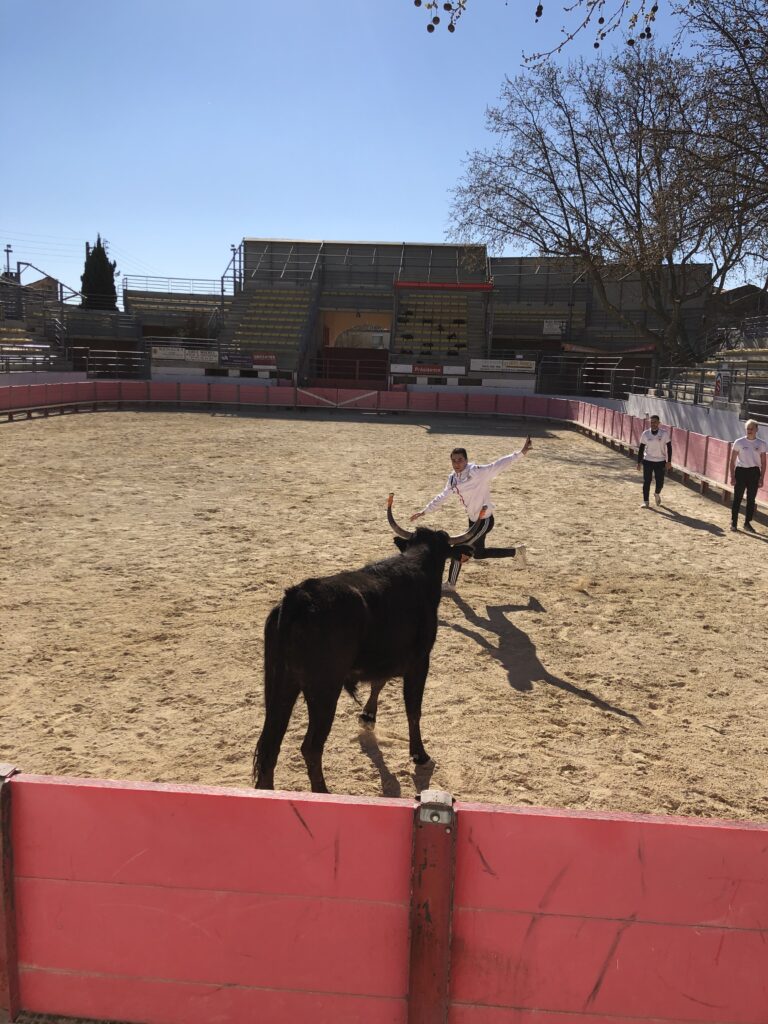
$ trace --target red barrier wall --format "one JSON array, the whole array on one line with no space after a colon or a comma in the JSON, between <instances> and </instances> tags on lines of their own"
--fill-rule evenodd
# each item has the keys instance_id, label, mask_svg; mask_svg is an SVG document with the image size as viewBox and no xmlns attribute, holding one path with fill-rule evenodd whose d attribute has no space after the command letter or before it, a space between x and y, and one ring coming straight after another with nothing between
<instances>
[{"instance_id":1,"label":"red barrier wall","mask_svg":"<svg viewBox=\"0 0 768 1024\"><path fill-rule=\"evenodd\" d=\"M256 1021L272 1024L406 1023L414 804L410 801L107 782L19 775L10 779L20 1005L24 1011L165 1024ZM456 1024L611 1022L631 1020L763 1024L768 1003L768 826L694 819L601 814L457 803L449 1023ZM441 870L449 892L451 880L447 862Z\"/></svg>"},{"instance_id":2,"label":"red barrier wall","mask_svg":"<svg viewBox=\"0 0 768 1024\"><path fill-rule=\"evenodd\" d=\"M647 420L583 401L529 396L500 396L474 393L459 395L441 392L372 392L350 389L243 386L239 383L177 383L158 381L80 382L0 387L0 411L94 402L122 402L213 403L238 407L260 405L291 407L356 408L371 410L545 416L577 422L589 430L636 448ZM730 489L729 462L730 443L672 427L673 464L691 475L711 480L726 489ZM757 492L760 504L768 504L768 486L768 482Z\"/></svg>"},{"instance_id":3,"label":"red barrier wall","mask_svg":"<svg viewBox=\"0 0 768 1024\"><path fill-rule=\"evenodd\" d=\"M768 827L624 815L597 815L460 804L453 939L454 967L450 1024L500 1024L505 1021L616 1021L624 1018L687 1021L737 1021L748 1024L764 1021L768 1000L766 888Z\"/></svg>"},{"instance_id":4,"label":"red barrier wall","mask_svg":"<svg viewBox=\"0 0 768 1024\"><path fill-rule=\"evenodd\" d=\"M23 776L13 778L12 817L21 1007L26 1010L76 1016L186 1024L237 1021L405 1024L406 1014L412 802L398 800L258 794L251 791L136 785Z\"/></svg>"},{"instance_id":5,"label":"red barrier wall","mask_svg":"<svg viewBox=\"0 0 768 1024\"><path fill-rule=\"evenodd\" d=\"M705 475L713 481L722 485L728 481L728 467L730 455L731 444L721 439L710 437L707 449L706 470Z\"/></svg>"}]
</instances>

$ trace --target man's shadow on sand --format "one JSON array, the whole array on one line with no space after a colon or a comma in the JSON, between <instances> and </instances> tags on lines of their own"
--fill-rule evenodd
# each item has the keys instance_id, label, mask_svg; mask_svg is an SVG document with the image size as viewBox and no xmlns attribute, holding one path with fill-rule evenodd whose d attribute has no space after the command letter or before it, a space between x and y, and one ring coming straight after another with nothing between
<instances>
[{"instance_id":1,"label":"man's shadow on sand","mask_svg":"<svg viewBox=\"0 0 768 1024\"><path fill-rule=\"evenodd\" d=\"M534 681L542 681L589 702L599 709L630 720L637 725L643 724L637 716L601 698L589 690L554 676L545 669L537 656L535 646L527 634L513 625L506 617L507 612L527 611L544 612L543 606L532 596L526 605L513 605L487 606L487 618L480 617L458 594L453 593L453 600L469 622L497 635L499 641L496 647L481 634L460 624L439 620L441 625L460 633L474 640L497 660L506 669L510 685L521 693L532 690Z\"/></svg>"},{"instance_id":2,"label":"man's shadow on sand","mask_svg":"<svg viewBox=\"0 0 768 1024\"><path fill-rule=\"evenodd\" d=\"M463 625L439 620L440 625L460 633L474 640L494 657L506 669L511 687L521 692L531 691L534 681L542 681L589 702L599 709L629 720L638 726L642 724L637 716L602 699L590 691L554 676L544 669L536 654L536 648L526 633L511 624L505 613L521 611L545 612L543 606L532 596L525 605L487 606L487 619L480 616L455 592L451 597L469 622L499 636L498 646L494 646L480 633ZM371 761L379 773L383 796L401 797L401 786L399 780L389 769L377 741L374 731L362 727L358 739L361 750ZM418 794L428 788L435 768L434 762L430 761L426 766L413 766L412 775L415 789Z\"/></svg>"}]
</instances>

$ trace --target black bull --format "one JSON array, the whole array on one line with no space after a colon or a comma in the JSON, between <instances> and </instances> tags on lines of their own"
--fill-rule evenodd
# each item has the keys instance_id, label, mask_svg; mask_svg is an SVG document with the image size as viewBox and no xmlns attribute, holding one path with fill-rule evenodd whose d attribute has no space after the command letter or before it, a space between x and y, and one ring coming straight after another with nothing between
<instances>
[{"instance_id":1,"label":"black bull","mask_svg":"<svg viewBox=\"0 0 768 1024\"><path fill-rule=\"evenodd\" d=\"M266 619L264 657L265 721L254 755L254 776L256 788L273 789L276 760L297 698L302 692L308 707L309 725L301 747L313 792L327 792L322 766L323 748L329 734L342 688L355 695L357 682L368 681L373 687L362 718L369 722L375 721L378 692L388 679L401 676L409 731L409 753L415 764L423 765L430 760L421 740L420 724L422 701L432 647L435 641L442 579L446 561L459 555L481 526L481 520L461 537L450 537L446 532L420 528L412 532L401 529L392 516L390 495L387 514L401 555L324 578L310 579L289 589Z\"/></svg>"}]
</instances>

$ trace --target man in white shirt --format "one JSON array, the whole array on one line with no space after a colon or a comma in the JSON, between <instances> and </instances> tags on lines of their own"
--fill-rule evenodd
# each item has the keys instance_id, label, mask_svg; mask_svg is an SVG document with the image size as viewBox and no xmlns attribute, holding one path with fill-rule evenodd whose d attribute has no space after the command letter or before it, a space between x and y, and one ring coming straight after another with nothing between
<instances>
[{"instance_id":1,"label":"man in white shirt","mask_svg":"<svg viewBox=\"0 0 768 1024\"><path fill-rule=\"evenodd\" d=\"M450 456L453 469L443 490L438 494L420 511L413 514L410 518L411 523L441 506L451 495L455 495L467 513L470 525L481 519L487 524L472 541L473 557L480 559L489 558L516 557L516 566L522 568L526 565L525 545L509 548L485 548L485 537L494 528L495 522L493 514L494 507L490 497L491 482L504 469L527 454L531 447L531 440L529 435L521 450L502 457L489 464L468 463L466 448L454 448ZM444 589L454 591L464 557L460 560L450 560L448 582Z\"/></svg>"},{"instance_id":2,"label":"man in white shirt","mask_svg":"<svg viewBox=\"0 0 768 1024\"><path fill-rule=\"evenodd\" d=\"M651 427L642 432L638 451L637 468L643 471L643 508L650 508L650 487L652 478L655 478L655 505L661 506L661 492L664 485L665 469L672 469L672 455L671 434L669 430L660 426L660 419L658 415L651 415L650 420Z\"/></svg>"},{"instance_id":3,"label":"man in white shirt","mask_svg":"<svg viewBox=\"0 0 768 1024\"><path fill-rule=\"evenodd\" d=\"M745 424L746 435L733 442L730 460L730 479L734 489L732 508L732 518L731 531L737 531L739 509L745 490L747 495L744 523L744 530L751 533L756 532L751 524L755 509L755 502L758 489L764 485L768 444L758 436L758 423L754 420L748 420Z\"/></svg>"}]
</instances>

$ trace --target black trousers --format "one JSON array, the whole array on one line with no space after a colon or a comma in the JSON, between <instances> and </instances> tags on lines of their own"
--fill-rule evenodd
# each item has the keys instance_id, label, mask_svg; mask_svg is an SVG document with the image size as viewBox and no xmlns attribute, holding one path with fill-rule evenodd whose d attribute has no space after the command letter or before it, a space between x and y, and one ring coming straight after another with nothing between
<instances>
[{"instance_id":1,"label":"black trousers","mask_svg":"<svg viewBox=\"0 0 768 1024\"><path fill-rule=\"evenodd\" d=\"M749 523L754 516L756 496L759 484L760 474L760 467L736 467L733 499L732 506L732 525L737 525L739 509L745 490L747 497L745 515L745 522Z\"/></svg>"},{"instance_id":2,"label":"black trousers","mask_svg":"<svg viewBox=\"0 0 768 1024\"><path fill-rule=\"evenodd\" d=\"M666 464L664 461L652 461L643 459L643 500L648 503L650 496L650 486L652 477L655 477L655 492L660 493L664 484Z\"/></svg>"},{"instance_id":3,"label":"black trousers","mask_svg":"<svg viewBox=\"0 0 768 1024\"><path fill-rule=\"evenodd\" d=\"M492 515L484 521L489 525L471 543L474 558L480 559L514 557L517 548L486 548L485 544L487 536L494 527L495 523L494 517ZM456 584L461 568L461 561L457 559L452 559L449 566L448 581L452 584ZM469 525L473 526L475 521L469 520Z\"/></svg>"}]
</instances>

